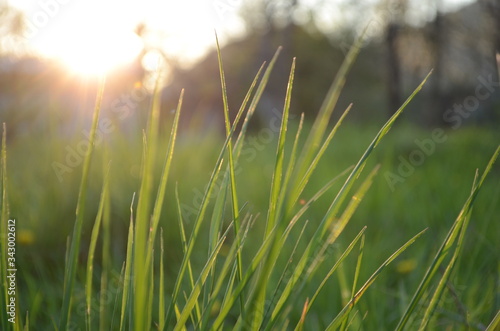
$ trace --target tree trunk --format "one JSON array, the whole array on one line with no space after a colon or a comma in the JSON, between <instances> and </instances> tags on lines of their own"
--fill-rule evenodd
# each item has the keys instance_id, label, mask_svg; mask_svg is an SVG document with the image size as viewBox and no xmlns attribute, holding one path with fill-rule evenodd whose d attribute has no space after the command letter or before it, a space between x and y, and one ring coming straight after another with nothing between
<instances>
[{"instance_id":1,"label":"tree trunk","mask_svg":"<svg viewBox=\"0 0 500 331\"><path fill-rule=\"evenodd\" d=\"M400 66L397 46L397 42L399 26L395 23L389 23L387 27L386 34L387 58L388 80L388 92L389 116L392 116L397 110L401 104L401 81Z\"/></svg>"}]
</instances>

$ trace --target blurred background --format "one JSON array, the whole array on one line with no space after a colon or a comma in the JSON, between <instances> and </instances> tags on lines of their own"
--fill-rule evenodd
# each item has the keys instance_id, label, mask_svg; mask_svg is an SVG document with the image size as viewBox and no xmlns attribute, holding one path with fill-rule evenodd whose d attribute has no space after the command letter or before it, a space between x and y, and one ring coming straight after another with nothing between
<instances>
[{"instance_id":1,"label":"blurred background","mask_svg":"<svg viewBox=\"0 0 500 331\"><path fill-rule=\"evenodd\" d=\"M236 111L253 77L264 60L269 61L278 46L283 46L282 55L257 113L264 124L276 109L281 109L291 58L297 56L297 77L292 111L297 114L304 112L307 119L312 119L348 49L366 28L361 55L348 79L339 109L354 101L357 109L352 119L359 122L382 122L396 110L409 93L432 68L434 73L419 102L415 102L408 116L416 124L429 127L457 125L457 121L449 111L458 112L454 105L463 103L468 95L474 96L481 77L498 82L498 72L495 56L500 46L500 4L494 0L426 0L336 1L314 0L254 1L236 0L186 1L161 4L151 1L108 2L65 0L15 1L2 0L0 6L0 117L8 124L10 136L44 129L49 126L47 112L57 112L58 122L50 124L63 131L68 130L80 116L88 115L88 96L92 106L95 76L104 72L108 73L107 96L108 102L116 101L121 94L131 94L133 89L152 92L152 74L157 71L159 59L164 63L164 76L161 83L165 108L174 107L181 87L186 89L184 125L192 125L198 130L221 126L222 106L219 88L215 83L218 73L215 50L215 30L221 40L228 83L230 110ZM461 121L491 126L499 121L499 86L494 86L486 99L477 104L472 102Z\"/></svg>"},{"instance_id":2,"label":"blurred background","mask_svg":"<svg viewBox=\"0 0 500 331\"><path fill-rule=\"evenodd\" d=\"M433 75L372 157L372 164L382 163L380 173L337 246L340 251L364 225L368 224L364 279L406 240L426 227L430 227L423 242L409 249L405 260L380 277L366 301L371 312L366 321L382 330L392 328L401 312L402 300L410 296L469 193L475 169L483 169L500 140L500 89L496 55L500 50L500 2L496 0L205 0L163 1L0 0L0 120L7 128L9 198L11 215L18 219L17 238L22 307L30 307L31 324L51 327L51 318L60 308L60 301L43 301L60 293L66 239L73 228L78 189L99 76L106 73L107 79L92 171L81 255L84 259L98 203L105 160L112 159L111 183L113 240L112 254L118 271L123 261L132 195L139 190L143 133L154 84L158 78L162 102L162 118L166 136L181 89L186 88L179 137L161 225L165 230L167 274L182 255L177 225L173 187L177 181L188 232L224 137L223 110L215 41L215 31L221 43L231 115L235 115L262 62L270 60L279 46L283 48L252 122L252 133L243 149L238 193L251 214L265 216L277 137L276 121L281 115L292 57L298 58L291 107L291 135L295 130L300 113L305 113L307 131L348 51L364 30L362 49L349 75L334 114L334 121L352 101L353 108L303 195L306 200L335 175L356 162L383 123L394 113L432 68ZM500 216L500 171L495 167L476 204L455 290L463 301L448 300L443 307L452 312L469 307L465 319L476 323L490 321L500 305L498 276ZM397 168L419 147L414 140L429 141L435 128L442 128L446 138L421 160L410 176L402 176ZM322 326L334 310L343 307L336 286L327 288L316 317ZM333 199L336 186L304 216L311 222L303 238L309 238ZM391 181L388 172L400 176L401 181ZM262 230L262 223L256 222L256 232ZM389 304L379 305L381 295ZM346 267L346 274L353 273L355 268Z\"/></svg>"}]
</instances>

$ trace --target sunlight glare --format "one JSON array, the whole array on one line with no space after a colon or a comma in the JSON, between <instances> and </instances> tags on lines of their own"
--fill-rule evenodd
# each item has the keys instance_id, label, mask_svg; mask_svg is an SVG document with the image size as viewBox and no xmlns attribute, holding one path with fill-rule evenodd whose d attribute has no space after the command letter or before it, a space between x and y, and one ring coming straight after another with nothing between
<instances>
[{"instance_id":1,"label":"sunlight glare","mask_svg":"<svg viewBox=\"0 0 500 331\"><path fill-rule=\"evenodd\" d=\"M128 34L117 32L106 31L106 33L95 33L89 34L89 31L78 31L78 34L73 35L65 44L60 43L51 46L51 50L58 59L72 71L84 75L94 75L103 74L133 61L142 49L142 43L139 37L131 32Z\"/></svg>"}]
</instances>

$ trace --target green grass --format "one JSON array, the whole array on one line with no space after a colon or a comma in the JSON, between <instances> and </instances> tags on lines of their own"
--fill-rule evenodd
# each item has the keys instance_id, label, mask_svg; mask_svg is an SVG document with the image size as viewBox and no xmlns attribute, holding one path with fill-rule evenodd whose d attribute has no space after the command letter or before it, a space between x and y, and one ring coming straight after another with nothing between
<instances>
[{"instance_id":1,"label":"green grass","mask_svg":"<svg viewBox=\"0 0 500 331\"><path fill-rule=\"evenodd\" d=\"M330 119L351 66L360 48L355 44L338 73L315 120L290 119L295 65L292 61L279 130L267 131L269 140L247 130L281 50L259 70L234 120L230 120L222 55L219 51L220 78L225 122L225 138L178 131L183 95L169 120L170 128L160 125L159 92L153 96L144 133L118 130L104 143L88 149L82 163L59 182L52 172L51 161L63 159L65 146L78 144L78 138L63 140L48 136L6 143L5 133L2 142L2 234L9 216L17 219L18 310L16 324L9 324L4 310L0 313L2 329L125 330L314 329L484 329L489 323L492 331L498 323L498 248L499 172L494 163L500 151L498 133L467 127L448 135L409 177L391 187L385 174L397 171L401 157L407 157L417 148L414 139L427 139L432 133L395 122L409 102L417 97L427 78L412 93L397 112L380 128L356 126L347 119L356 106L349 106L328 133ZM2 298L6 299L6 239L2 235ZM91 130L91 146L100 115L100 94L98 95ZM32 162L31 155L44 155L40 163Z\"/></svg>"}]
</instances>

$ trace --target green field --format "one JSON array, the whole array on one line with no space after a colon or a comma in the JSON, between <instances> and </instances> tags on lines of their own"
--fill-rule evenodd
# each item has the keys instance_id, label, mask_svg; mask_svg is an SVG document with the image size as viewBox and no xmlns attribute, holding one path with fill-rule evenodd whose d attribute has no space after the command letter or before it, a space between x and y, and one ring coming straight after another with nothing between
<instances>
[{"instance_id":1,"label":"green field","mask_svg":"<svg viewBox=\"0 0 500 331\"><path fill-rule=\"evenodd\" d=\"M313 160L330 129L324 134L307 118L295 147L294 142L300 118L290 119L287 132L264 127L248 133L241 145L234 138L226 146L221 132L198 134L187 131L178 132L164 199L157 200L157 190L162 187L162 171L172 138L170 128L175 119L156 132L155 106L144 139L141 130L114 130L97 143L92 155L73 156L74 165L57 174L54 162L65 163L69 147L75 151L83 139L81 133L68 137L49 131L7 141L3 189L2 222L16 218L17 329L24 325L33 330L64 329L84 330L197 329L223 328L320 330L328 327L355 330L394 330L410 306L408 323L400 329L415 330L420 326L430 330L472 330L494 329L500 307L499 259L500 171L498 164L493 165L475 200L467 202L500 142L499 130L470 126L434 133L397 120L390 132L381 131L376 148L363 155L382 126L362 126L346 119L316 165ZM428 229L390 263L383 262L425 228ZM310 201L328 182L346 170L344 174L309 205ZM431 273L415 300L411 300L431 265ZM205 190L213 177L213 191L203 204ZM2 311L2 330L13 326ZM317 146L306 139L310 132L320 140ZM451 228L451 238L443 251L439 251ZM337 261L341 262L323 284L323 280ZM306 171L311 164L317 166L309 179ZM320 114L318 123L328 124L328 117ZM206 211L204 217L196 217L201 208ZM80 182L87 170L88 181ZM474 202L469 215L468 202ZM294 228L286 229L293 219ZM477 168L480 176L474 181ZM350 254L342 256L348 247Z\"/></svg>"}]
</instances>

